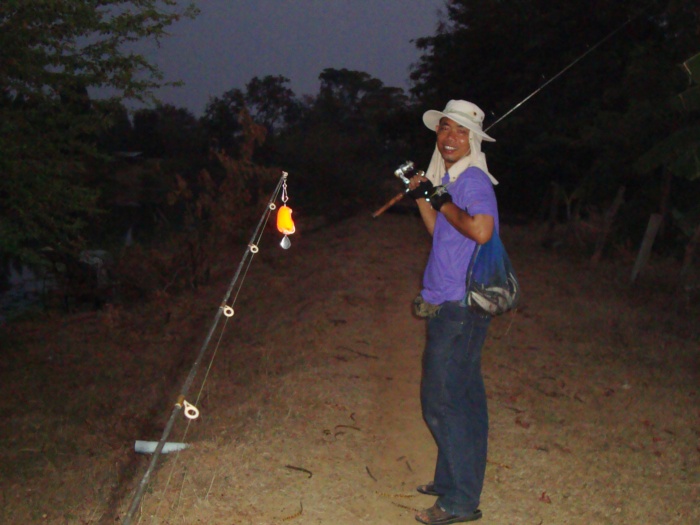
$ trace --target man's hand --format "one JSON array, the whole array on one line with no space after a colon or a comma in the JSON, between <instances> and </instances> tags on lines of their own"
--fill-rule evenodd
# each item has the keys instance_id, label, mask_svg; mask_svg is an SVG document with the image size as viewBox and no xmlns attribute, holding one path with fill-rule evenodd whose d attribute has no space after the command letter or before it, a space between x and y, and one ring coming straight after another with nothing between
<instances>
[{"instance_id":1,"label":"man's hand","mask_svg":"<svg viewBox=\"0 0 700 525\"><path fill-rule=\"evenodd\" d=\"M452 201L452 197L448 192L446 186L437 186L428 198L431 205L435 210L439 212L444 204Z\"/></svg>"},{"instance_id":2,"label":"man's hand","mask_svg":"<svg viewBox=\"0 0 700 525\"><path fill-rule=\"evenodd\" d=\"M432 236L436 220L437 214L430 205L429 196L434 192L434 188L431 182L422 174L417 174L410 178L406 192L410 196L415 199L419 212L428 232ZM417 197L413 196L417 194Z\"/></svg>"},{"instance_id":3,"label":"man's hand","mask_svg":"<svg viewBox=\"0 0 700 525\"><path fill-rule=\"evenodd\" d=\"M434 190L434 186L430 181L426 179L416 183L412 182L419 177L413 177L409 183L407 191L408 196L409 196L415 200L422 198L428 199Z\"/></svg>"}]
</instances>

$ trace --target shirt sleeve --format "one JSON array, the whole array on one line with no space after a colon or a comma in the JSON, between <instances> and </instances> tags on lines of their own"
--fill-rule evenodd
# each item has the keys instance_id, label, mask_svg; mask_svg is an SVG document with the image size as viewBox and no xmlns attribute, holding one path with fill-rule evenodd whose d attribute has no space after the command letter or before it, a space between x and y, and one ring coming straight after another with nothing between
<instances>
[{"instance_id":1,"label":"shirt sleeve","mask_svg":"<svg viewBox=\"0 0 700 525\"><path fill-rule=\"evenodd\" d=\"M479 214L489 215L495 218L498 216L496 198L492 183L486 174L481 169L474 167L470 167L465 174L467 176L459 178L465 180L456 190L453 200L459 207L465 210L472 216Z\"/></svg>"}]
</instances>

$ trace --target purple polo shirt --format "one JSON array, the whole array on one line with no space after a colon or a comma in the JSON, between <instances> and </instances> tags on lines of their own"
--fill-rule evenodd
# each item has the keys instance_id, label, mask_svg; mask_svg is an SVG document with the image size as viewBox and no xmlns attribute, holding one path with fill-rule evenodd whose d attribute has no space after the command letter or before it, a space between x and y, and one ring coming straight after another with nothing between
<instances>
[{"instance_id":1,"label":"purple polo shirt","mask_svg":"<svg viewBox=\"0 0 700 525\"><path fill-rule=\"evenodd\" d=\"M464 298L466 291L466 273L470 259L476 245L476 242L464 236L451 226L442 213L438 213L433 235L432 248L424 274L422 296L426 302L438 305L446 301L459 301ZM447 188L455 204L472 215L483 214L494 216L496 231L499 231L499 223L497 203L493 186L488 176L478 167L469 167ZM446 173L442 183L449 181L449 177Z\"/></svg>"}]
</instances>

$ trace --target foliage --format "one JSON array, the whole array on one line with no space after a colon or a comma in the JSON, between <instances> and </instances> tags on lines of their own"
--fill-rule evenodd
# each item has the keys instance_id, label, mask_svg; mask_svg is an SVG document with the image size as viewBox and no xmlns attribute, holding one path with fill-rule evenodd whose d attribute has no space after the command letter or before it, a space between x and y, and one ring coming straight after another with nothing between
<instances>
[{"instance_id":1,"label":"foliage","mask_svg":"<svg viewBox=\"0 0 700 525\"><path fill-rule=\"evenodd\" d=\"M195 9L190 5L180 10L175 0L102 1L98 2L74 1L7 0L0 5L0 160L0 253L35 263L43 260L41 249L46 246L65 252L74 252L83 244L81 233L90 217L96 213L97 190L85 185L83 178L91 163L101 159L96 140L124 98L148 99L153 89L163 84L161 72L141 55L129 51L127 45L141 39L159 39L165 36L167 27L185 16L195 16ZM89 91L94 88L111 89L115 95L105 100L90 100Z\"/></svg>"},{"instance_id":2,"label":"foliage","mask_svg":"<svg viewBox=\"0 0 700 525\"><path fill-rule=\"evenodd\" d=\"M188 159L199 159L208 152L205 136L198 120L188 110L167 104L158 104L154 109L140 109L133 114L133 129L129 146L130 151L139 152L148 157L165 158L176 158L182 162Z\"/></svg>"},{"instance_id":3,"label":"foliage","mask_svg":"<svg viewBox=\"0 0 700 525\"><path fill-rule=\"evenodd\" d=\"M637 160L636 167L643 173L664 170L669 178L671 174L681 180L681 184L690 183L693 187L685 187L691 192L681 191L686 198L688 194L694 195L689 199L683 199L675 205L670 214L683 240L689 240L685 247L683 276L687 275L700 234L700 198L697 188L700 177L700 108L700 54L697 54L683 63L683 69L687 72L689 79L689 87L677 97L677 106L682 116L677 119L677 126L669 135L661 140Z\"/></svg>"},{"instance_id":4,"label":"foliage","mask_svg":"<svg viewBox=\"0 0 700 525\"><path fill-rule=\"evenodd\" d=\"M297 124L284 130L277 138L270 159L294 176L289 185L297 185L295 194L309 215L322 215L331 219L344 218L365 206L383 201L388 194L377 190L386 178L404 158L406 148L402 140L408 128L403 128L408 101L402 89L386 86L379 80L364 72L327 68L320 73L321 86L318 95L306 106Z\"/></svg>"},{"instance_id":5,"label":"foliage","mask_svg":"<svg viewBox=\"0 0 700 525\"><path fill-rule=\"evenodd\" d=\"M201 121L209 138L212 147L217 150L224 151L231 155L235 155L237 148L237 143L241 130L239 119L240 112L245 106L245 96L240 89L235 88L226 92L220 97L213 97L206 106L204 115Z\"/></svg>"},{"instance_id":6,"label":"foliage","mask_svg":"<svg viewBox=\"0 0 700 525\"><path fill-rule=\"evenodd\" d=\"M289 79L282 76L272 76L268 75L261 79L256 76L247 83L245 99L247 109L257 123L264 125L270 134L274 134L276 130L294 123L299 118L300 104L295 98L294 92L287 86Z\"/></svg>"},{"instance_id":7,"label":"foliage","mask_svg":"<svg viewBox=\"0 0 700 525\"><path fill-rule=\"evenodd\" d=\"M640 171L647 172L662 167L670 170L676 176L690 180L696 180L700 178L700 119L698 119L698 110L700 110L700 54L683 62L683 69L687 72L689 79L689 87L677 97L679 109L685 113L684 118L678 124L678 129L658 143L638 160L637 166Z\"/></svg>"},{"instance_id":8,"label":"foliage","mask_svg":"<svg viewBox=\"0 0 700 525\"><path fill-rule=\"evenodd\" d=\"M270 135L296 122L301 114L301 105L288 85L289 79L282 76L273 76L269 75L262 78L255 77L247 83L245 92L237 88L227 91L220 97L214 97L207 104L202 122L210 137L215 148L226 151L231 155L236 154L242 130L239 120L240 112L245 109L252 117L254 121L264 126Z\"/></svg>"},{"instance_id":9,"label":"foliage","mask_svg":"<svg viewBox=\"0 0 700 525\"><path fill-rule=\"evenodd\" d=\"M265 127L252 121L246 110L242 110L239 119L243 137L240 158L235 159L223 152L215 150L210 151L213 163L210 168L200 168L194 173L169 172L170 188L157 213L161 218L153 237L124 251L117 271L122 290L127 298L136 299L155 293L169 293L184 287L196 288L208 280L212 264L220 246L243 239L252 225L264 210L263 204L276 185L281 173L278 169L256 165L252 161L255 148L264 145L267 133Z\"/></svg>"},{"instance_id":10,"label":"foliage","mask_svg":"<svg viewBox=\"0 0 700 525\"><path fill-rule=\"evenodd\" d=\"M249 110L251 118L268 132L265 146L256 152L255 161L265 165L279 165L291 173L303 205L308 205L308 213L341 216L374 198L382 199L385 195L374 192L358 193L355 189L359 182L375 185L377 169L391 156L390 164L399 163L403 156L396 155L396 145L401 144L405 150L405 129L398 129L404 124L408 100L401 89L384 86L382 82L363 72L328 68L320 73L321 86L317 96L300 102L286 85L290 81L281 76L256 77L246 84L246 90L234 89L210 100L201 123L209 135L214 149L233 157L247 154L240 147L241 127L238 117L243 108Z\"/></svg>"},{"instance_id":11,"label":"foliage","mask_svg":"<svg viewBox=\"0 0 700 525\"><path fill-rule=\"evenodd\" d=\"M683 109L690 111L700 110L700 52L683 63L683 67L689 76L692 86L678 96Z\"/></svg>"},{"instance_id":12,"label":"foliage","mask_svg":"<svg viewBox=\"0 0 700 525\"><path fill-rule=\"evenodd\" d=\"M485 149L490 167L502 184L498 188L501 207L532 216L542 206L544 192L554 182L568 195L576 195L578 209L601 213L611 202L620 186L627 186L628 203L621 212L634 227L658 207L664 181L657 173L645 173L635 168L636 159L679 125L671 100L682 88L684 79L676 64L696 50L700 13L694 3L673 0L641 6L630 0L615 3L578 0L563 3L544 0L486 1L475 4L466 0L455 0L446 5L448 15L435 35L417 40L417 47L424 52L412 75L414 84L411 90L421 109L442 107L449 98L473 99L487 112L486 128L498 117L508 115L490 132L499 141Z\"/></svg>"},{"instance_id":13,"label":"foliage","mask_svg":"<svg viewBox=\"0 0 700 525\"><path fill-rule=\"evenodd\" d=\"M657 168L664 167L679 177L692 181L700 178L700 125L690 126L677 131L662 141L656 144L638 160L637 165L640 171L647 172Z\"/></svg>"},{"instance_id":14,"label":"foliage","mask_svg":"<svg viewBox=\"0 0 700 525\"><path fill-rule=\"evenodd\" d=\"M200 120L184 109L158 104L129 116L122 102L129 97L146 100L163 80L155 67L123 46L138 39L164 37L166 28L183 16L194 16L193 7L178 8L176 2L4 2L0 8L0 112L0 252L37 261L44 245L60 251L78 251L87 235L124 234L136 221L150 221L140 236L141 245L129 250L135 274L143 257L143 281L159 290L181 283L186 274L192 287L202 282L216 243L241 234L281 167L290 173L290 195L296 216L323 215L332 220L384 203L401 185L390 173L407 158L425 166L434 146L419 117L425 109L442 108L451 97L475 100L487 113L487 128L500 116L507 115L491 132L499 142L485 145L490 167L502 183L497 189L502 210L534 215L543 206L546 189L556 185L564 197L560 212L570 221L601 216L621 185L628 199L619 212L626 234L633 237L667 193L672 201L666 209L687 210L700 196L691 179L696 173L697 110L678 112L673 98L691 108L697 89L677 65L697 50L698 8L685 0L667 0L640 8L633 0L610 2L530 0L449 1L444 19L435 34L415 41L422 56L412 72L412 98L362 71L328 68L321 71L318 95L297 99L284 75L253 77L243 89L233 88L210 100ZM682 187L669 194L661 165L685 175ZM110 88L116 93L112 99L90 100L92 88ZM686 72L697 67L697 58L685 61ZM118 159L105 164L106 152Z\"/></svg>"}]
</instances>

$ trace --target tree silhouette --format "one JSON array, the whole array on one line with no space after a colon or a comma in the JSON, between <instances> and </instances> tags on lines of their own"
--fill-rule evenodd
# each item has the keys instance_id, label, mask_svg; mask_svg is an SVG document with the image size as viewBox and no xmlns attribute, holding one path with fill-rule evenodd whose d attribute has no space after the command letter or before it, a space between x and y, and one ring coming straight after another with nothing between
<instances>
[{"instance_id":1,"label":"tree silhouette","mask_svg":"<svg viewBox=\"0 0 700 525\"><path fill-rule=\"evenodd\" d=\"M669 102L685 83L677 64L697 49L698 5L685 0L660 2L640 6L634 1L609 2L532 0L470 2L466 0L455 0L446 5L447 15L435 35L416 40L423 54L411 76L414 83L411 91L421 108L440 108L452 97L473 100L487 112L486 128L508 113L490 133L499 141L488 147L490 167L500 180L499 199L504 208L533 216L541 206L547 190L553 182L569 198L577 201L571 209L601 213L613 200L620 186L627 186L628 202L623 210L629 226L644 224L664 182L657 174L645 175L634 168L636 159L677 125L677 118ZM547 81L564 72L556 81L546 86Z\"/></svg>"},{"instance_id":2,"label":"tree silhouette","mask_svg":"<svg viewBox=\"0 0 700 525\"><path fill-rule=\"evenodd\" d=\"M144 0L131 3L127 9L121 1L77 2L64 0L52 2L27 2L9 1L0 3L0 152L0 253L35 263L44 260L42 248L49 247L56 251L70 253L79 249L83 241L81 234L90 216L96 212L97 191L85 183L84 176L87 164L101 158L97 136L109 126L113 113L121 114L123 99L148 100L154 88L164 84L160 71L142 56L124 49L125 44L143 39L158 39L166 36L166 28L184 16L193 16L197 13L191 5L180 9L174 0ZM107 99L91 100L87 94L94 88L110 89L113 95Z\"/></svg>"}]
</instances>

